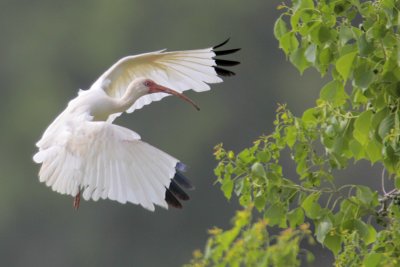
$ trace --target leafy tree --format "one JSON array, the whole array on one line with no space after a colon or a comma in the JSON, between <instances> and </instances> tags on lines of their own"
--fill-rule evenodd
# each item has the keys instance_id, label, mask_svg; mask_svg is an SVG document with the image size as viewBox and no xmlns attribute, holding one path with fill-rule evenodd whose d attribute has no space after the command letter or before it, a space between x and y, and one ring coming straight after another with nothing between
<instances>
[{"instance_id":1,"label":"leafy tree","mask_svg":"<svg viewBox=\"0 0 400 267\"><path fill-rule=\"evenodd\" d=\"M233 228L226 230L212 229L204 252L196 251L189 266L298 266L304 261L313 261L313 255L301 248L304 242L313 242L313 238L334 254L336 266L400 266L400 90L400 36L398 32L400 23L400 1L392 0L363 1L359 0L294 0L287 4L283 3L278 8L282 13L275 23L274 34L290 62L302 73L308 68L315 68L323 76L327 75L331 79L321 90L315 106L307 110L299 117L294 116L284 104L278 107L273 132L256 140L252 146L237 153L227 150L221 144L215 147L215 157L219 161L214 173L227 200L235 195L243 209L237 213L232 222ZM382 189L376 190L362 184L348 184L338 187L335 182L339 169L346 169L351 163L363 160L383 166L382 177L367 177L382 180ZM286 177L282 167L282 159L288 150L297 172L297 177ZM282 229L281 234L272 236L269 232L274 226ZM388 189L389 180L393 187Z\"/></svg>"}]
</instances>

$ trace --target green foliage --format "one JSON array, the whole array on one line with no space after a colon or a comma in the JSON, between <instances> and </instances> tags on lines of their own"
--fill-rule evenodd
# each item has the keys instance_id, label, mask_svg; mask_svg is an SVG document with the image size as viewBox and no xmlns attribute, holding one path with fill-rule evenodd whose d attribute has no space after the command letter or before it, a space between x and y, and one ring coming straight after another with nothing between
<instances>
[{"instance_id":1,"label":"green foliage","mask_svg":"<svg viewBox=\"0 0 400 267\"><path fill-rule=\"evenodd\" d=\"M263 219L261 223L248 219L245 224L238 223L237 215L233 229L225 231L220 230L210 238L205 254L198 254L194 266L284 266L297 266L299 257L282 250L275 251L275 257L289 261L285 264L261 261L274 251L270 245L271 236L267 232L269 227L277 226L293 233L307 221L313 224L313 234L318 242L334 254L336 266L400 266L400 259L400 195L399 189L400 161L400 83L400 35L397 30L400 20L400 1L390 0L373 1L341 0L329 1L293 0L290 5L283 4L278 8L283 12L274 25L274 34L288 59L301 73L312 66L324 76L328 74L331 79L321 90L315 106L305 111L301 117L296 117L283 105L278 107L273 132L256 140L253 145L236 154L232 151L226 151L221 144L215 147L215 156L219 163L214 171L225 195L229 200L235 194L240 204L248 210L254 206ZM396 187L387 193L382 187L383 194L364 185L347 184L339 187L335 184L335 177L341 174L334 170L345 169L351 163L362 159L384 167L383 177L368 177L368 179L385 179L385 173L394 180ZM281 164L285 151L289 151L298 177L286 177ZM248 241L254 228L259 229L259 243ZM250 263L247 258L253 250L257 257ZM299 248L290 247L290 253L299 252ZM299 247L300 243L296 241L291 245Z\"/></svg>"},{"instance_id":2,"label":"green foliage","mask_svg":"<svg viewBox=\"0 0 400 267\"><path fill-rule=\"evenodd\" d=\"M256 221L252 220L252 206L237 212L233 220L233 227L229 230L223 231L217 227L208 231L212 235L207 243L204 254L198 250L194 252L194 258L188 266L198 267L211 266L274 266L278 267L295 266L300 266L302 261L311 261L314 257L309 251L299 248L299 244L304 240L308 240L309 244L315 242L311 236L308 224L303 224L296 229L289 228L282 232L277 236L270 236L267 230L268 220L264 219ZM298 255L301 252L303 256L301 259Z\"/></svg>"}]
</instances>

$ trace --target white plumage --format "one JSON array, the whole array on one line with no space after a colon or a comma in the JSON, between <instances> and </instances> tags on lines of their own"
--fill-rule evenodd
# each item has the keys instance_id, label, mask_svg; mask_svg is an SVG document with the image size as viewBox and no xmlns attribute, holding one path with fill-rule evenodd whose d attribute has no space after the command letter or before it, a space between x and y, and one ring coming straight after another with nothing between
<instances>
[{"instance_id":1,"label":"white plumage","mask_svg":"<svg viewBox=\"0 0 400 267\"><path fill-rule=\"evenodd\" d=\"M213 66L215 63L213 59L215 55L211 47L207 49L175 52L166 52L160 51L132 56L122 58L111 67L95 82L91 88L95 88L102 87L111 97L121 97L124 93L129 83L133 80L140 77L145 77L151 79L164 86L171 88L181 93L186 90L192 89L199 92L211 89L207 83L217 83L223 81L217 74ZM153 101L157 101L168 95L162 93L156 93L158 94L146 95L137 100L127 111L129 113L141 108L145 105L149 104Z\"/></svg>"},{"instance_id":2,"label":"white plumage","mask_svg":"<svg viewBox=\"0 0 400 267\"><path fill-rule=\"evenodd\" d=\"M177 169L178 160L162 151L140 140L140 136L131 130L112 124L113 120L123 112L131 112L153 102L157 101L170 94L174 94L195 105L192 101L181 94L185 90L192 89L199 92L211 89L207 83L217 83L223 80L217 75L232 75L235 74L218 66L233 66L239 62L215 59L215 55L222 55L235 52L239 49L220 51L214 51L218 46L206 49L172 52L159 51L122 58L101 75L88 90L79 92L78 96L69 102L67 107L46 130L37 144L39 150L34 156L34 162L42 164L39 174L39 179L55 191L75 197L74 207L78 207L81 193L85 200L111 199L123 203L129 202L140 205L149 210L154 210L154 204L166 208L170 205L180 207L178 199L185 200L189 198L180 187L191 187L188 182Z\"/></svg>"}]
</instances>

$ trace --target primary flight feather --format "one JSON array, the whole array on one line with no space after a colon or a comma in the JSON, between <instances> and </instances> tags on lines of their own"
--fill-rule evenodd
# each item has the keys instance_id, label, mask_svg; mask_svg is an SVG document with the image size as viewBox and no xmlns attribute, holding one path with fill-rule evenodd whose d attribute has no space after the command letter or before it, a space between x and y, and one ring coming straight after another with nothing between
<instances>
[{"instance_id":1,"label":"primary flight feather","mask_svg":"<svg viewBox=\"0 0 400 267\"><path fill-rule=\"evenodd\" d=\"M216 56L234 53L240 49L215 51L221 46L227 43L228 40L220 45L205 49L172 52L160 51L125 57L119 60L97 79L88 90L81 90L76 98L70 101L66 109L51 123L37 143L38 151L33 158L36 163L41 163L39 179L58 193L74 196L74 208L79 208L81 195L86 200L110 199L123 203L129 202L140 205L153 212L155 204L168 209L168 205L181 208L180 200L190 199L183 189L193 189L190 181L182 174L185 170L185 165L175 158L141 140L138 134L126 128L113 124L114 119L123 112L132 112L154 101L158 101L169 95L175 95L188 102L198 109L194 102L182 94L183 91L191 89L197 92L209 90L209 84L222 82L221 76L229 76L235 73L223 68L239 64L240 62L215 58Z\"/></svg>"}]
</instances>

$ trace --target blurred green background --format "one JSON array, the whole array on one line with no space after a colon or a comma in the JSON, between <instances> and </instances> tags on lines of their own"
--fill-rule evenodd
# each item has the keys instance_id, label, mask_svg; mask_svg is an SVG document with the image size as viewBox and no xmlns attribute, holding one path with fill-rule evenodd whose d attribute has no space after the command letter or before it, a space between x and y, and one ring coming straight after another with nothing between
<instances>
[{"instance_id":1,"label":"blurred green background","mask_svg":"<svg viewBox=\"0 0 400 267\"><path fill-rule=\"evenodd\" d=\"M273 24L279 14L276 1L234 1L230 0L174 1L27 1L12 1L0 0L0 58L0 110L2 119L0 165L1 176L0 197L0 266L179 266L189 261L193 250L204 246L208 229L214 226L227 227L236 207L236 201L227 202L214 182L213 168L216 164L212 155L214 145L223 141L226 148L238 150L248 146L257 136L271 131L277 103L288 103L289 108L297 115L315 103L322 81L316 72L308 70L302 78L285 58L273 36ZM120 57L165 48L172 50L206 48L224 41L229 36L231 41L226 48L242 47L242 52L228 57L243 63L234 69L238 76L225 79L224 83L212 86L212 91L200 94L187 93L201 108L200 113L178 99L170 97L146 107L132 114L119 117L116 122L138 132L144 140L178 158L190 166L188 174L196 186L190 202L186 203L183 210L165 210L158 208L154 214L134 205L122 205L111 201L83 202L78 213L72 209L72 197L57 194L38 181L37 174L39 167L32 162L36 142L47 126L65 107L68 101L75 97L79 88L87 89L96 78ZM323 261L326 255L320 253L316 258Z\"/></svg>"}]
</instances>

